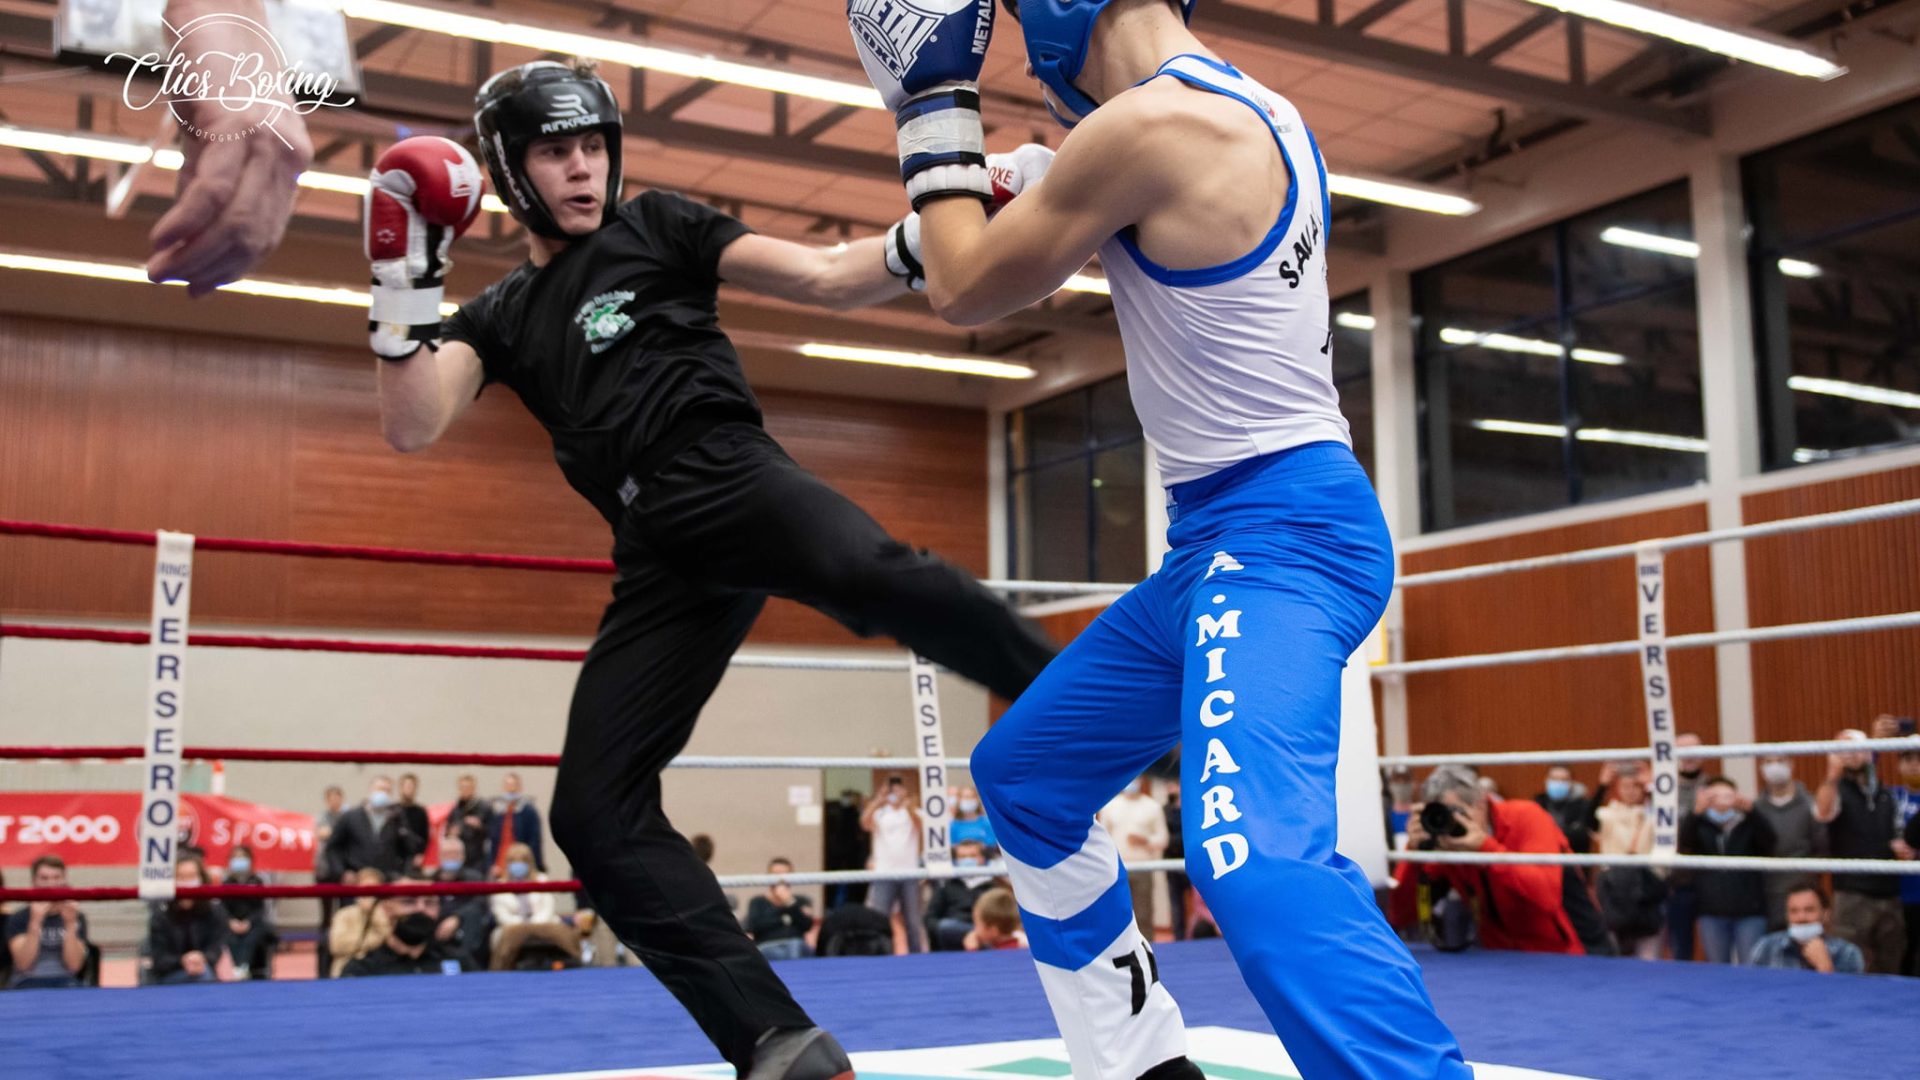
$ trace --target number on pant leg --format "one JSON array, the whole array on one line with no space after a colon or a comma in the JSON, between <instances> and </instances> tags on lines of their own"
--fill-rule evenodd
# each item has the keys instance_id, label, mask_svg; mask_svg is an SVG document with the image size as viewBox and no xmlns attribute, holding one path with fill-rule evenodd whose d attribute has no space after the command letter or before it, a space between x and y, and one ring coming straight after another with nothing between
<instances>
[{"instance_id":1,"label":"number on pant leg","mask_svg":"<svg viewBox=\"0 0 1920 1080\"><path fill-rule=\"evenodd\" d=\"M1138 955L1131 952L1121 957L1113 958L1115 969L1126 969L1130 972L1132 983L1132 1016L1139 1016L1144 1009L1149 987L1159 982L1157 959L1150 947L1143 942L1142 948L1147 958L1147 964L1144 970Z\"/></svg>"}]
</instances>

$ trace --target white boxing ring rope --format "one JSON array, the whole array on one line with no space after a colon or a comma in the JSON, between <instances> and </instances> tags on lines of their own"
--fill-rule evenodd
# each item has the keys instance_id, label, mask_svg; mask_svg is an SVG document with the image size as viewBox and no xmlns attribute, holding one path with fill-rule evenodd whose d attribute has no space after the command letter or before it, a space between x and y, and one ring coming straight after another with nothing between
<instances>
[{"instance_id":1,"label":"white boxing ring rope","mask_svg":"<svg viewBox=\"0 0 1920 1080\"><path fill-rule=\"evenodd\" d=\"M1449 764L1483 765L1601 763L1651 758L1652 752L1648 746L1626 748L1555 751L1519 751L1478 754L1453 753L1410 755L1382 755L1379 760L1382 766L1422 767ZM1787 756L1868 751L1895 751L1920 750L1920 735L1891 738L1858 740L1812 740L1764 743L1709 745L1674 748L1673 755L1681 759L1715 759L1733 757Z\"/></svg>"}]
</instances>

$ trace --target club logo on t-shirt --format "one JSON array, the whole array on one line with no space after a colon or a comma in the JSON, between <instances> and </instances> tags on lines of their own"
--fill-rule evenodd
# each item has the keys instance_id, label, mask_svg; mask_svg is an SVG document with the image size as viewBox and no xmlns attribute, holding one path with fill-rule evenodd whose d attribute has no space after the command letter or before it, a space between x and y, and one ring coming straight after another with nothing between
<instances>
[{"instance_id":1,"label":"club logo on t-shirt","mask_svg":"<svg viewBox=\"0 0 1920 1080\"><path fill-rule=\"evenodd\" d=\"M633 328L635 322L622 310L625 304L634 299L635 294L629 291L613 291L596 296L581 306L573 320L581 328L591 353L598 354L613 346Z\"/></svg>"}]
</instances>

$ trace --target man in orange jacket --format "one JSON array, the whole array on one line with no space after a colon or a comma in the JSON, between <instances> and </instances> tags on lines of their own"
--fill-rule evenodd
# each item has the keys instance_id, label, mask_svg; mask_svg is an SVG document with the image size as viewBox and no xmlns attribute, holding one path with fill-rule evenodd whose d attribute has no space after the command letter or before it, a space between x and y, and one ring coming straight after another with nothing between
<instances>
[{"instance_id":1,"label":"man in orange jacket","mask_svg":"<svg viewBox=\"0 0 1920 1080\"><path fill-rule=\"evenodd\" d=\"M1565 908L1561 866L1547 865L1402 863L1397 868L1391 915L1396 926L1411 922L1418 903L1418 883L1443 881L1472 905L1480 944L1485 948L1572 954L1586 953ZM1430 832L1422 820L1423 805L1414 807L1409 819L1408 847L1417 850L1429 838L1439 851L1568 853L1568 841L1549 813L1533 802L1495 799L1480 787L1477 772L1466 766L1448 765L1438 767L1422 785L1426 802L1446 805L1455 822L1449 829Z\"/></svg>"}]
</instances>

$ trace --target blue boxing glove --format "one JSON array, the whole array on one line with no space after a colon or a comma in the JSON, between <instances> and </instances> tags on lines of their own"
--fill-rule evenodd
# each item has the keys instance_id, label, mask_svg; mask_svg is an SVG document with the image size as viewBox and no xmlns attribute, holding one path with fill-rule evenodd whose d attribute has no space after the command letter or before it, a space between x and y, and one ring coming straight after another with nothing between
<instances>
[{"instance_id":1,"label":"blue boxing glove","mask_svg":"<svg viewBox=\"0 0 1920 1080\"><path fill-rule=\"evenodd\" d=\"M997 0L848 0L847 13L856 49L872 83L895 112L902 177L915 210L934 197L968 194L990 203L994 193L987 171L977 83L991 36Z\"/></svg>"}]
</instances>

